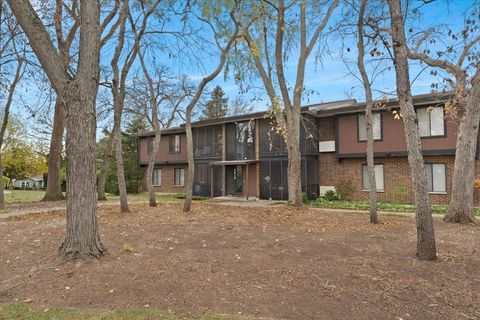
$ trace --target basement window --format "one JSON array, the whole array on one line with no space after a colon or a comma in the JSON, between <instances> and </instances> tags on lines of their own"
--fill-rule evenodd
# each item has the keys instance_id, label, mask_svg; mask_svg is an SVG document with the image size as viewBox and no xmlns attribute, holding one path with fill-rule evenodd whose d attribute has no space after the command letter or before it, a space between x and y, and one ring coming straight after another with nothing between
<instances>
[{"instance_id":1,"label":"basement window","mask_svg":"<svg viewBox=\"0 0 480 320\"><path fill-rule=\"evenodd\" d=\"M383 164L377 164L379 165L374 165L375 177L375 181L377 192L384 192L384 171ZM362 190L365 191L369 191L370 189L369 185L368 166L363 164L362 169Z\"/></svg>"},{"instance_id":2,"label":"basement window","mask_svg":"<svg viewBox=\"0 0 480 320\"><path fill-rule=\"evenodd\" d=\"M429 192L436 193L446 193L446 164L425 164L425 169L427 177Z\"/></svg>"}]
</instances>

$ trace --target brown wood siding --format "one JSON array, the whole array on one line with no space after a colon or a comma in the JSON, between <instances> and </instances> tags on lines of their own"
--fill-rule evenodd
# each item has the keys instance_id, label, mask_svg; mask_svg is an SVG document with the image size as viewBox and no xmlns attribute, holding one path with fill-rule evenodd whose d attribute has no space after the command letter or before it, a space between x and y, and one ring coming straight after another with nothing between
<instances>
[{"instance_id":1,"label":"brown wood siding","mask_svg":"<svg viewBox=\"0 0 480 320\"><path fill-rule=\"evenodd\" d=\"M392 113L388 112L382 112L382 140L375 141L374 146L375 153L401 153L407 151L405 138L403 128L403 121L395 119ZM358 141L358 125L357 120L358 114L350 115L338 116L338 156L346 155L361 154L366 152L366 141ZM424 151L440 151L455 150L458 126L456 121L447 118L445 121L446 135L439 137L425 137L421 138L422 142L422 147Z\"/></svg>"},{"instance_id":2,"label":"brown wood siding","mask_svg":"<svg viewBox=\"0 0 480 320\"><path fill-rule=\"evenodd\" d=\"M170 136L174 136L175 134L166 135L162 135L160 143L160 150L158 155L156 159L157 162L169 161L176 162L187 161L187 150L186 135L183 133L180 134L180 153L169 153L169 142ZM139 150L140 154L139 159L140 164L148 164L149 159L148 148L148 140L154 137L139 137Z\"/></svg>"}]
</instances>

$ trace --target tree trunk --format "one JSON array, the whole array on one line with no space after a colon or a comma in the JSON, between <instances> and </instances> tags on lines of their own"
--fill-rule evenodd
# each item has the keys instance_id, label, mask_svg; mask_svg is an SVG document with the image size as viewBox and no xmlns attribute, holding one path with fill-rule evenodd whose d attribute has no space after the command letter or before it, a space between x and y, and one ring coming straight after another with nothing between
<instances>
[{"instance_id":1,"label":"tree trunk","mask_svg":"<svg viewBox=\"0 0 480 320\"><path fill-rule=\"evenodd\" d=\"M194 160L193 143L193 139L191 123L191 110L187 109L186 116L186 122L185 126L187 143L187 155L188 167L187 174L186 191L186 195L183 208L183 212L189 212L191 209L191 205L193 193L194 173Z\"/></svg>"},{"instance_id":2,"label":"tree trunk","mask_svg":"<svg viewBox=\"0 0 480 320\"><path fill-rule=\"evenodd\" d=\"M0 155L0 176L2 179L1 183L0 184L0 210L4 210L5 208L5 199L4 194L3 177L3 164Z\"/></svg>"},{"instance_id":3,"label":"tree trunk","mask_svg":"<svg viewBox=\"0 0 480 320\"><path fill-rule=\"evenodd\" d=\"M66 120L67 130L66 142L67 164L67 232L66 237L60 248L60 256L66 259L82 259L90 257L99 257L107 253L100 240L98 228L96 198L96 171L95 167L96 161L95 143L96 137L96 120L95 105L96 91L94 85L82 84L76 80L71 80L67 88L66 106L67 110Z\"/></svg>"},{"instance_id":4,"label":"tree trunk","mask_svg":"<svg viewBox=\"0 0 480 320\"><path fill-rule=\"evenodd\" d=\"M416 114L414 109L410 86L408 63L408 51L404 31L404 24L400 0L388 0L391 17L391 24L394 54L394 60L396 75L397 91L401 112L403 116L404 129L408 153L408 158L413 186L416 209L417 241L417 257L421 260L436 260L436 248L431 207L428 192L428 187L421 146Z\"/></svg>"},{"instance_id":5,"label":"tree trunk","mask_svg":"<svg viewBox=\"0 0 480 320\"><path fill-rule=\"evenodd\" d=\"M51 136L50 147L48 159L48 175L46 193L42 201L59 201L65 199L61 189L61 178L60 174L63 144L64 120L64 108L61 97L57 96L55 106L54 122Z\"/></svg>"},{"instance_id":6,"label":"tree trunk","mask_svg":"<svg viewBox=\"0 0 480 320\"><path fill-rule=\"evenodd\" d=\"M130 212L129 211L127 196L126 185L124 173L123 152L122 143L121 139L120 124L119 123L117 127L114 131L114 140L115 150L117 169L117 178L119 191L120 201L120 208L122 213Z\"/></svg>"},{"instance_id":7,"label":"tree trunk","mask_svg":"<svg viewBox=\"0 0 480 320\"><path fill-rule=\"evenodd\" d=\"M472 80L472 87L469 92L464 112L462 116L458 131L452 183L452 194L448 210L444 217L444 222L459 223L465 224L470 223L476 223L476 219L474 215L473 200L473 187L475 171L475 162L480 116L480 108L477 103L480 99L480 72L477 68L477 72Z\"/></svg>"},{"instance_id":8,"label":"tree trunk","mask_svg":"<svg viewBox=\"0 0 480 320\"><path fill-rule=\"evenodd\" d=\"M301 164L300 141L300 111L295 108L291 107L287 109L287 126L288 130L287 137L288 163L288 203L297 207L302 207L301 184Z\"/></svg>"},{"instance_id":9,"label":"tree trunk","mask_svg":"<svg viewBox=\"0 0 480 320\"><path fill-rule=\"evenodd\" d=\"M113 138L114 137L110 136L109 140L108 140L104 157L100 171L98 179L98 200L101 201L106 201L107 199L105 193L105 189L106 181L108 173L112 159L113 139Z\"/></svg>"},{"instance_id":10,"label":"tree trunk","mask_svg":"<svg viewBox=\"0 0 480 320\"><path fill-rule=\"evenodd\" d=\"M378 224L377 209L377 191L374 164L374 148L373 125L373 117L372 113L373 99L371 87L369 78L365 68L364 59L364 34L363 30L365 9L366 9L367 0L362 0L359 12L358 25L357 23L358 38L357 42L358 58L357 63L361 76L366 98L366 109L365 113L366 123L367 151L367 160L369 184L370 191L369 192L369 209L370 223L374 224Z\"/></svg>"},{"instance_id":11,"label":"tree trunk","mask_svg":"<svg viewBox=\"0 0 480 320\"><path fill-rule=\"evenodd\" d=\"M369 101L367 98L366 115L366 124L367 146L367 164L368 168L369 188L369 211L370 223L374 224L378 224L377 209L377 192L374 162L374 149L373 128L373 124L372 105L371 96Z\"/></svg>"},{"instance_id":12,"label":"tree trunk","mask_svg":"<svg viewBox=\"0 0 480 320\"><path fill-rule=\"evenodd\" d=\"M161 133L157 132L155 134L155 139L154 137L152 152L150 156L148 165L147 170L147 187L149 195L149 206L154 207L158 206L157 205L155 191L152 180L155 163L161 140Z\"/></svg>"}]
</instances>

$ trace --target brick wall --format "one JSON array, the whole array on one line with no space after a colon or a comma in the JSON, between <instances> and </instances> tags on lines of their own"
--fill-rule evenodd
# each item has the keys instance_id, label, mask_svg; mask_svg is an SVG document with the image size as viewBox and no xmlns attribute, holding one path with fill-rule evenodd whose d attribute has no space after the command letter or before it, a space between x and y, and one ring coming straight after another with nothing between
<instances>
[{"instance_id":1,"label":"brick wall","mask_svg":"<svg viewBox=\"0 0 480 320\"><path fill-rule=\"evenodd\" d=\"M155 191L162 193L186 193L187 175L187 164L169 164L167 165L156 166L156 168L161 167L161 186L155 186ZM183 168L185 176L184 181L184 186L174 186L174 168ZM144 190L147 191L146 184L146 167L144 167Z\"/></svg>"},{"instance_id":2,"label":"brick wall","mask_svg":"<svg viewBox=\"0 0 480 320\"><path fill-rule=\"evenodd\" d=\"M355 189L352 200L367 200L369 195L367 191L362 191L362 165L366 164L366 158L360 158L343 159L337 160L334 153L322 153L320 156L320 176L319 180L321 186L336 186L344 181L351 181ZM414 203L413 192L410 177L410 172L407 157L391 157L389 158L375 158L375 164L383 164L384 168L384 192L377 193L379 201L385 201L403 203ZM448 204L451 193L451 186L454 162L454 156L424 156L425 163L446 163L446 176L447 192L443 194L430 193L431 204ZM476 176L480 175L480 160L476 161ZM479 204L480 196L480 192L475 190L475 203Z\"/></svg>"}]
</instances>

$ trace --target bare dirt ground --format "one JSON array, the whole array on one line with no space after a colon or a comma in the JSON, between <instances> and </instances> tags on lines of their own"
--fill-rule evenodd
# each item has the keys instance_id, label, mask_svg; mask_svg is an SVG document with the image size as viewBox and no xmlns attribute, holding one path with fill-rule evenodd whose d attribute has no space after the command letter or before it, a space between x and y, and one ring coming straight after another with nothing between
<instances>
[{"instance_id":1,"label":"bare dirt ground","mask_svg":"<svg viewBox=\"0 0 480 320\"><path fill-rule=\"evenodd\" d=\"M415 257L415 224L411 217L382 217L380 226L369 226L367 215L351 213L344 214L307 208L296 210L281 205L251 208L204 203L195 204L193 214L185 215L180 212L182 203L165 203L153 209L142 203L131 203L131 214L119 215L117 207L103 206L99 209L101 236L110 253L107 257L83 264L70 263L51 265L64 234L65 219L63 210L48 213L32 214L0 220L0 301L5 303L26 301L37 307L115 308L148 307L173 310L181 314L238 314L279 319L480 319L480 226L461 226L435 222L439 259L435 262L420 262Z\"/></svg>"}]
</instances>

